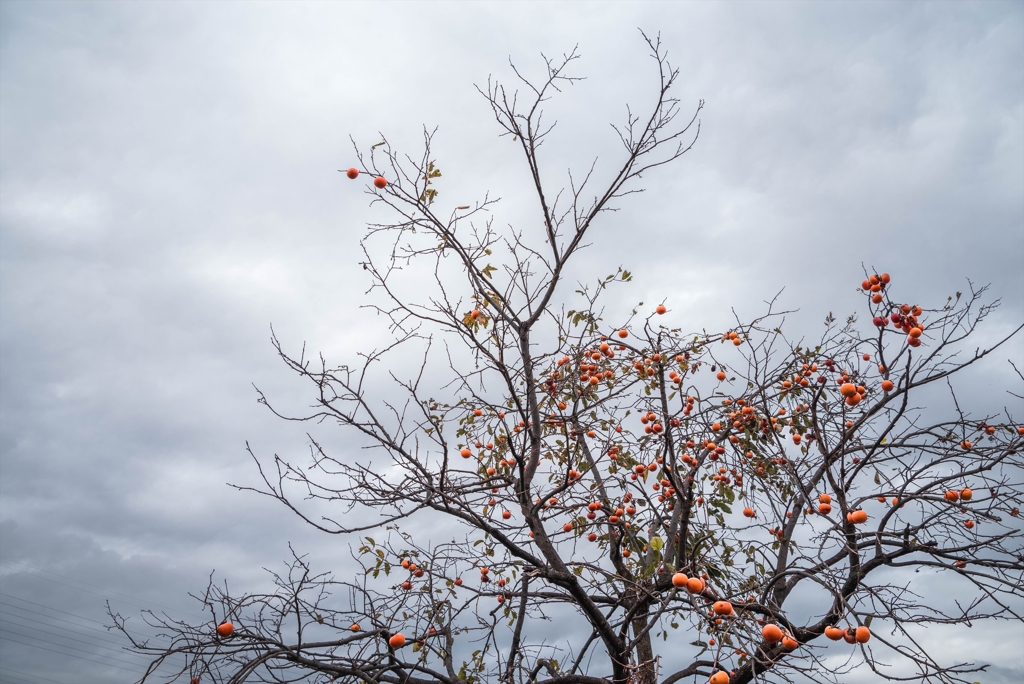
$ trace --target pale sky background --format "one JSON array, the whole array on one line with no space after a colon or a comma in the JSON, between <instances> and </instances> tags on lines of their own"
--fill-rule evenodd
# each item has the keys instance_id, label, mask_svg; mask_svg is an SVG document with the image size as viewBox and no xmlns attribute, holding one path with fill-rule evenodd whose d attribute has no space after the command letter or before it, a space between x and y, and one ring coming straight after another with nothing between
<instances>
[{"instance_id":1,"label":"pale sky background","mask_svg":"<svg viewBox=\"0 0 1024 684\"><path fill-rule=\"evenodd\" d=\"M980 343L1024 321L1024 2L829 3L37 3L0 1L0 618L0 683L79 684L134 681L144 665L102 631L104 598L125 614L148 608L194 612L186 592L201 590L211 569L238 589L259 586L286 555L288 541L324 568L341 566L345 543L315 534L273 502L232 490L225 483L255 483L245 441L261 454L305 452L304 427L281 423L256 404L253 383L286 405L304 406L309 390L285 372L268 341L271 322L284 342L341 358L382 338L381 322L358 308L367 283L356 247L366 221L384 219L337 170L353 165L349 134L368 147L383 131L397 148L416 152L422 126L437 127L437 158L445 174L439 201L468 205L487 190L503 198L498 222L529 225L536 220L519 161L501 140L484 99L473 89L491 74L510 82L509 59L538 74L540 52L554 56L579 45L578 74L588 76L550 107L559 125L545 158L551 176L616 158L609 122L621 120L625 102L649 103L654 74L636 29L659 32L681 74L677 95L686 113L703 97L702 136L687 158L648 179L646 192L607 217L578 274L592 280L621 264L637 274L620 302L666 300L680 326L712 329L728 324L730 306L746 317L762 312L762 299L782 289L795 334L814 334L828 311L844 316L861 306L853 291L867 264L890 272L908 301L940 301L972 281L989 284L1004 305L983 332ZM1024 679L1024 626L1002 624L935 634L950 657L993 663L985 684ZM974 371L963 395L999 406L1008 403L1005 358L1024 358L1020 337L998 358Z\"/></svg>"}]
</instances>

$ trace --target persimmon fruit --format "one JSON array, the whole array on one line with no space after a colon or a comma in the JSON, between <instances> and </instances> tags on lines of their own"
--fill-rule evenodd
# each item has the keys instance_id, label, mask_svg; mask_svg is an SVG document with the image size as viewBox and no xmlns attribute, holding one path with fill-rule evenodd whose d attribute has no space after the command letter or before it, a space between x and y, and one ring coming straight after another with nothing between
<instances>
[{"instance_id":1,"label":"persimmon fruit","mask_svg":"<svg viewBox=\"0 0 1024 684\"><path fill-rule=\"evenodd\" d=\"M388 643L391 648L395 649L399 649L405 646L406 640L402 633L396 633L389 638Z\"/></svg>"},{"instance_id":2,"label":"persimmon fruit","mask_svg":"<svg viewBox=\"0 0 1024 684\"><path fill-rule=\"evenodd\" d=\"M767 624L762 629L762 635L766 642L773 644L782 641L784 634L782 630L775 624Z\"/></svg>"},{"instance_id":3,"label":"persimmon fruit","mask_svg":"<svg viewBox=\"0 0 1024 684\"><path fill-rule=\"evenodd\" d=\"M355 179L359 176L359 170L353 167L347 170L346 174L349 179Z\"/></svg>"},{"instance_id":4,"label":"persimmon fruit","mask_svg":"<svg viewBox=\"0 0 1024 684\"><path fill-rule=\"evenodd\" d=\"M842 639L844 634L843 630L835 626L827 626L824 631L825 636L829 639L835 641Z\"/></svg>"},{"instance_id":5,"label":"persimmon fruit","mask_svg":"<svg viewBox=\"0 0 1024 684\"><path fill-rule=\"evenodd\" d=\"M866 643L870 640L871 636L870 631L868 627L862 625L857 627L855 631L855 636L856 642L861 644Z\"/></svg>"},{"instance_id":6,"label":"persimmon fruit","mask_svg":"<svg viewBox=\"0 0 1024 684\"><path fill-rule=\"evenodd\" d=\"M782 639L782 647L789 651L795 650L799 646L799 642L791 636L787 635Z\"/></svg>"},{"instance_id":7,"label":"persimmon fruit","mask_svg":"<svg viewBox=\"0 0 1024 684\"><path fill-rule=\"evenodd\" d=\"M728 684L730 679L729 673L724 671L720 670L711 675L709 679L709 684Z\"/></svg>"},{"instance_id":8,"label":"persimmon fruit","mask_svg":"<svg viewBox=\"0 0 1024 684\"><path fill-rule=\"evenodd\" d=\"M218 635L223 638L227 638L232 636L234 631L234 626L230 621L226 621L217 626L216 631Z\"/></svg>"},{"instance_id":9,"label":"persimmon fruit","mask_svg":"<svg viewBox=\"0 0 1024 684\"><path fill-rule=\"evenodd\" d=\"M676 572L678 573L673 574L671 581L673 586L677 588L686 588L689 579L688 576L680 572Z\"/></svg>"},{"instance_id":10,"label":"persimmon fruit","mask_svg":"<svg viewBox=\"0 0 1024 684\"><path fill-rule=\"evenodd\" d=\"M376 177L373 182L374 186L379 189L383 189L387 184L386 178L380 177Z\"/></svg>"},{"instance_id":11,"label":"persimmon fruit","mask_svg":"<svg viewBox=\"0 0 1024 684\"><path fill-rule=\"evenodd\" d=\"M691 577L687 582L687 588L688 592L696 594L702 592L704 589L705 585L704 581L700 578L696 577Z\"/></svg>"},{"instance_id":12,"label":"persimmon fruit","mask_svg":"<svg viewBox=\"0 0 1024 684\"><path fill-rule=\"evenodd\" d=\"M731 603L727 601L718 601L713 604L712 608L715 614L721 616L726 616L734 614L734 609Z\"/></svg>"}]
</instances>

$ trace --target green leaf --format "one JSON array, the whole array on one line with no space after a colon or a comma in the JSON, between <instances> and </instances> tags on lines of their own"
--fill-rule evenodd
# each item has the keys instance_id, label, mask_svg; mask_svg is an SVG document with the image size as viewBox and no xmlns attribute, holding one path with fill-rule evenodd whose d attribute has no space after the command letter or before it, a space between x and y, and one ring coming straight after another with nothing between
<instances>
[{"instance_id":1,"label":"green leaf","mask_svg":"<svg viewBox=\"0 0 1024 684\"><path fill-rule=\"evenodd\" d=\"M655 551L659 551L663 548L664 544L663 540L657 536L652 536L649 541L649 547Z\"/></svg>"}]
</instances>

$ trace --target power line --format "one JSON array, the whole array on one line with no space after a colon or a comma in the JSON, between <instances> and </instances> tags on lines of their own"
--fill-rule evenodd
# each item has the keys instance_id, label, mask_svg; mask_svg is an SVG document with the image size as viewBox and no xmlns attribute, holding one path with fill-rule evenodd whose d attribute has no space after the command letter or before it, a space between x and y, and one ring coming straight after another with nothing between
<instances>
[{"instance_id":1,"label":"power line","mask_svg":"<svg viewBox=\"0 0 1024 684\"><path fill-rule=\"evenodd\" d=\"M0 672L6 671L14 674L32 678L36 679L53 684L63 684L59 682L37 675L26 673L14 670L0 666Z\"/></svg>"},{"instance_id":2,"label":"power line","mask_svg":"<svg viewBox=\"0 0 1024 684\"><path fill-rule=\"evenodd\" d=\"M13 679L8 675L0 674L0 684L34 684L31 682L27 682L26 680L18 679Z\"/></svg>"},{"instance_id":3,"label":"power line","mask_svg":"<svg viewBox=\"0 0 1024 684\"><path fill-rule=\"evenodd\" d=\"M121 648L112 648L108 646L104 646L75 638L29 626L24 625L14 622L6 621L8 625L12 625L64 639L78 642L93 647L120 653L127 653L138 656L141 655ZM30 635L20 634L27 638L35 638ZM110 640L108 643L117 643ZM0 625L2 625L4 621L0 621ZM0 631L4 628L0 626ZM12 633L18 634L17 631Z\"/></svg>"},{"instance_id":4,"label":"power line","mask_svg":"<svg viewBox=\"0 0 1024 684\"><path fill-rule=\"evenodd\" d=\"M0 629L0 638L15 643L52 652L69 657L92 662L98 664L123 670L137 674L141 674L140 672L109 663L102 662L89 658L51 649L35 644L21 641L2 635L5 630ZM38 639L38 641L62 648L85 653L110 660L115 660L114 658L84 650L42 639ZM138 664L119 660L119 662L130 665L136 665ZM27 636L14 632L6 632L9 634L14 634L18 636Z\"/></svg>"},{"instance_id":5,"label":"power line","mask_svg":"<svg viewBox=\"0 0 1024 684\"><path fill-rule=\"evenodd\" d=\"M80 629L85 629L109 635L112 634L110 630L83 625L67 620L53 616L47 615L37 611L33 611L0 601L0 605L6 606L32 614L44 617L50 620L62 622L76 627ZM0 615L8 615L22 619L50 626L56 626L49 623L24 616L19 614L4 610L0 607Z\"/></svg>"},{"instance_id":6,"label":"power line","mask_svg":"<svg viewBox=\"0 0 1024 684\"><path fill-rule=\"evenodd\" d=\"M50 610L75 617L84 620L102 625L105 624L96 620L58 609L34 602L30 601L8 594L0 592L0 596L13 599Z\"/></svg>"},{"instance_id":7,"label":"power line","mask_svg":"<svg viewBox=\"0 0 1024 684\"><path fill-rule=\"evenodd\" d=\"M111 594L133 600L125 602L144 610L152 606L173 612L194 617L198 617L197 615L144 600L140 598L127 595L49 571L40 569L19 561L16 561L0 556L0 560L30 569L21 573L33 575L41 579L101 597L106 599ZM101 594L45 577L40 573L45 573L104 591L107 594Z\"/></svg>"},{"instance_id":8,"label":"power line","mask_svg":"<svg viewBox=\"0 0 1024 684\"><path fill-rule=\"evenodd\" d=\"M72 654L66 653L35 644L31 644L8 638L6 638L7 641L58 654L64 656L94 663L102 665L106 667L111 667L129 672L136 675L140 675L143 673L107 663L97 661Z\"/></svg>"},{"instance_id":9,"label":"power line","mask_svg":"<svg viewBox=\"0 0 1024 684\"><path fill-rule=\"evenodd\" d=\"M43 608L50 610L82 619L87 622L96 624L103 628L103 632L108 631L105 624L99 622L98 619L94 619L72 612L58 608L54 608L47 605L26 599L0 592L0 596ZM10 603L6 603L5 601L0 601L0 604L2 604L18 610L22 610L54 619L61 619L58 617L54 617L43 612L41 612ZM138 633L144 636L151 637L155 637L158 635L152 634L147 634L139 630ZM61 621L69 624L70 625L74 625L76 624L66 620L67 621ZM145 625L151 629L156 629L149 625ZM141 624L145 626L144 620ZM85 628L85 625L78 626ZM89 629L97 629L95 628L86 628Z\"/></svg>"}]
</instances>

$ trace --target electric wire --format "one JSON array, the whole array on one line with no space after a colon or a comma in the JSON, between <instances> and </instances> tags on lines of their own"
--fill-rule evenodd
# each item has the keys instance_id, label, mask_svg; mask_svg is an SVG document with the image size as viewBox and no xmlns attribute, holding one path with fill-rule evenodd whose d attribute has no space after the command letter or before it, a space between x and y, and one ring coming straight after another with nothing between
<instances>
[{"instance_id":1,"label":"electric wire","mask_svg":"<svg viewBox=\"0 0 1024 684\"><path fill-rule=\"evenodd\" d=\"M49 571L40 569L19 561L16 561L0 556L0 561L21 566L29 569L20 571L24 574L32 575L44 580L98 596L106 599L111 594L132 600L123 602L145 610L152 606L168 611L194 617L200 617L196 614L168 607L101 587ZM106 592L102 594L85 589L43 576L43 573L56 576Z\"/></svg>"},{"instance_id":2,"label":"electric wire","mask_svg":"<svg viewBox=\"0 0 1024 684\"><path fill-rule=\"evenodd\" d=\"M80 629L85 629L105 634L109 636L111 632L105 629L101 629L85 625L80 625L71 621L51 616L38 612L20 608L0 601L0 605L8 606L31 614L41 616L52 620L66 623L74 626ZM5 610L0 607L0 615L6 615L29 621L70 631L68 628L52 625L48 622L38 620Z\"/></svg>"},{"instance_id":3,"label":"electric wire","mask_svg":"<svg viewBox=\"0 0 1024 684\"><path fill-rule=\"evenodd\" d=\"M99 664L139 674L140 672L109 663L99 661L69 653L54 650L39 645L10 638L10 636L4 636L5 629L0 628L0 639L6 640L11 642L60 654L66 656L89 661ZM99 654L43 639L37 639L37 641L62 648L92 655L110 660L116 660L124 664L138 666L138 663L134 663ZM7 634L12 634L32 639L35 637L28 636L15 632L7 632Z\"/></svg>"},{"instance_id":4,"label":"electric wire","mask_svg":"<svg viewBox=\"0 0 1024 684\"><path fill-rule=\"evenodd\" d=\"M21 672L0 666L0 673L7 672L26 677L39 680L43 682L47 682L51 684L62 684L61 682L37 675Z\"/></svg>"},{"instance_id":5,"label":"electric wire","mask_svg":"<svg viewBox=\"0 0 1024 684\"><path fill-rule=\"evenodd\" d=\"M123 646L118 648L113 648L78 639L53 632L13 622L7 621L6 624L34 631L83 644L93 647L118 653L124 653L139 657L145 657L128 650L125 650ZM36 638L31 635L20 634L27 638ZM4 622L0 621L0 630L2 630ZM118 643L110 641L106 643ZM15 630L13 633L18 634Z\"/></svg>"}]
</instances>

